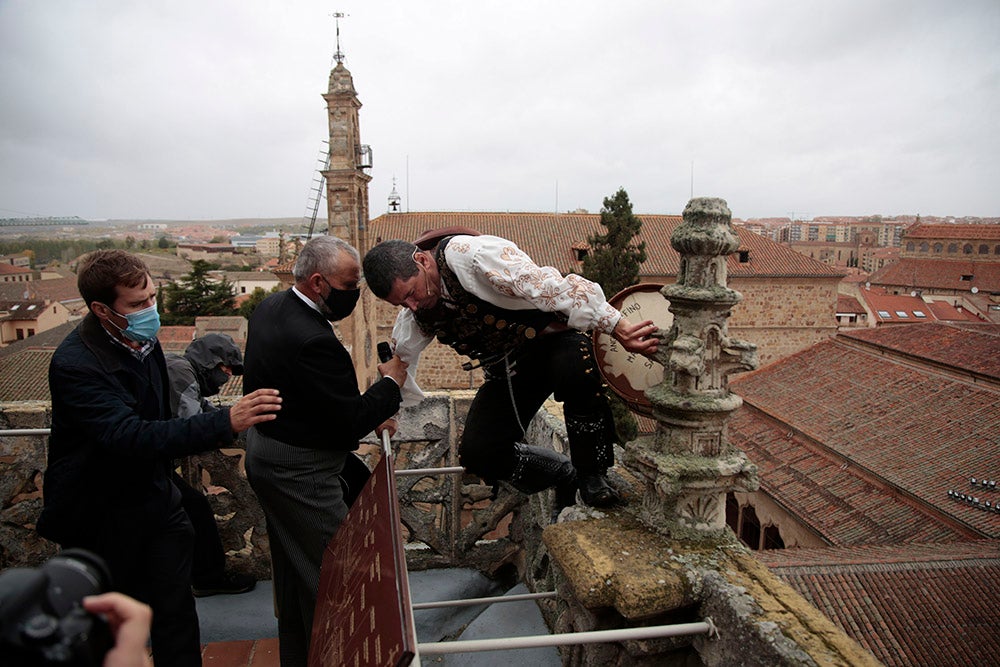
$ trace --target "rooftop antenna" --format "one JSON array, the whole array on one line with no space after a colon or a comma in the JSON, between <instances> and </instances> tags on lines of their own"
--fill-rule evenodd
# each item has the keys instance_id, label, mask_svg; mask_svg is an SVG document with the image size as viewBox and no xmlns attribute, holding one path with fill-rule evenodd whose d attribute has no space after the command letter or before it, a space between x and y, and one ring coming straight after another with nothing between
<instances>
[{"instance_id":1,"label":"rooftop antenna","mask_svg":"<svg viewBox=\"0 0 1000 667\"><path fill-rule=\"evenodd\" d=\"M336 12L331 15L335 18L336 28L336 50L334 54L334 59L338 64L342 64L344 59L344 53L341 51L340 46L339 19L348 16L344 13L340 12Z\"/></svg>"}]
</instances>

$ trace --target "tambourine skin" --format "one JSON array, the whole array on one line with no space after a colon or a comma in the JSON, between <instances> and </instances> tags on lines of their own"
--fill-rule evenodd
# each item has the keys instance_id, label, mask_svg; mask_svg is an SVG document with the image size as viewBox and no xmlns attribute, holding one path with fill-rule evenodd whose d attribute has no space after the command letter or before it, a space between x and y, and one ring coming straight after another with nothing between
<instances>
[{"instance_id":1,"label":"tambourine skin","mask_svg":"<svg viewBox=\"0 0 1000 667\"><path fill-rule=\"evenodd\" d=\"M644 392L663 381L664 369L661 364L644 356L628 352L611 335L601 332L593 331L593 342L597 364L604 379L612 390L627 403L630 409L641 415L652 416L652 406ZM664 284L642 283L624 289L609 299L609 303L624 314L633 323L650 320L661 330L669 330L673 321L673 315L668 309L669 303L660 292Z\"/></svg>"}]
</instances>

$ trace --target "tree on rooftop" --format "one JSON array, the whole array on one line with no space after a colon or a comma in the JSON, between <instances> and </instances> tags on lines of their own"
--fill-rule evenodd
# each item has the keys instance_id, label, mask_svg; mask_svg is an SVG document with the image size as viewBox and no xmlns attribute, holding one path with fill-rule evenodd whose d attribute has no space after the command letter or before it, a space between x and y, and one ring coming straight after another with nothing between
<instances>
[{"instance_id":1,"label":"tree on rooftop","mask_svg":"<svg viewBox=\"0 0 1000 667\"><path fill-rule=\"evenodd\" d=\"M641 222L633 213L628 195L624 188L620 188L613 196L604 198L600 222L607 231L589 236L587 240L590 248L583 260L582 276L600 284L608 299L625 288L638 283L640 265L646 260L645 242L637 242L636 238L641 228ZM617 395L610 393L609 397L619 442L623 443L634 439L638 433L637 423L633 415Z\"/></svg>"},{"instance_id":2,"label":"tree on rooftop","mask_svg":"<svg viewBox=\"0 0 1000 667\"><path fill-rule=\"evenodd\" d=\"M203 260L197 260L192 263L191 271L182 277L180 281L164 285L162 292L162 320L165 325L193 325L197 316L230 316L236 314L232 283L224 278L220 281L212 281L208 274L215 266Z\"/></svg>"}]
</instances>

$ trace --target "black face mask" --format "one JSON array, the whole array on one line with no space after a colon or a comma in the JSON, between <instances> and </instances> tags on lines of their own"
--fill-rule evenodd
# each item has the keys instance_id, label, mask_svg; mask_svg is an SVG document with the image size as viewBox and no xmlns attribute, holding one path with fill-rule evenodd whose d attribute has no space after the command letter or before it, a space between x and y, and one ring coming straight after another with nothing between
<instances>
[{"instance_id":1,"label":"black face mask","mask_svg":"<svg viewBox=\"0 0 1000 667\"><path fill-rule=\"evenodd\" d=\"M226 372L217 367L210 369L196 369L196 374L198 381L200 390L203 397L212 396L218 394L222 387L231 378Z\"/></svg>"},{"instance_id":2,"label":"black face mask","mask_svg":"<svg viewBox=\"0 0 1000 667\"><path fill-rule=\"evenodd\" d=\"M326 318L332 322L341 320L351 314L355 307L360 295L360 289L358 288L351 290L342 290L335 288L324 278L330 288L330 292L323 300L326 312L323 313Z\"/></svg>"}]
</instances>

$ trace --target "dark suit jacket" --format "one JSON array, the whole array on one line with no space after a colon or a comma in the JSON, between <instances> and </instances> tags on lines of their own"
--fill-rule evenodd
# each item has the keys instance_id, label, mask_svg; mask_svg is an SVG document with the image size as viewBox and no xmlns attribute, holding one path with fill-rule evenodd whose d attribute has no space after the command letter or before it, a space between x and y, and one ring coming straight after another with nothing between
<instances>
[{"instance_id":1,"label":"dark suit jacket","mask_svg":"<svg viewBox=\"0 0 1000 667\"><path fill-rule=\"evenodd\" d=\"M259 423L256 428L264 435L298 447L351 451L357 448L359 439L397 412L401 399L399 388L391 378L382 378L362 394L359 389L351 357L334 333L329 322L290 290L268 296L255 310L250 320L245 356L244 392L249 393L259 388L276 388L284 399L276 420Z\"/></svg>"}]
</instances>

